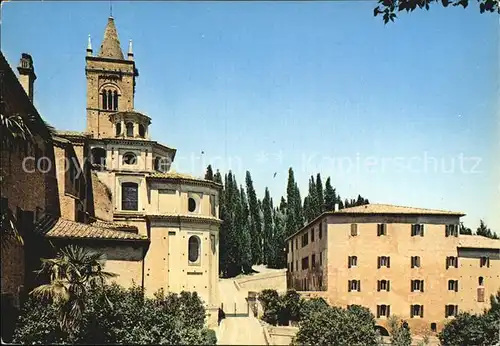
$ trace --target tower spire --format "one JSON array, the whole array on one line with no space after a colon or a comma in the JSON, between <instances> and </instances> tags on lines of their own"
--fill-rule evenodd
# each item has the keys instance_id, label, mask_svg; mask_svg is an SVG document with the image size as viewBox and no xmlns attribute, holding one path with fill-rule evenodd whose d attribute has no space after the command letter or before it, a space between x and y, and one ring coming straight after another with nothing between
<instances>
[{"instance_id":1,"label":"tower spire","mask_svg":"<svg viewBox=\"0 0 500 346\"><path fill-rule=\"evenodd\" d=\"M107 25L104 34L104 38L102 42L101 47L99 54L99 57L116 59L123 60L124 58L123 53L121 49L120 44L118 37L117 29L116 29L113 17L109 17Z\"/></svg>"},{"instance_id":2,"label":"tower spire","mask_svg":"<svg viewBox=\"0 0 500 346\"><path fill-rule=\"evenodd\" d=\"M87 56L91 56L93 52L92 47L91 41L91 37L89 33L88 38L88 43L86 51L87 51Z\"/></svg>"},{"instance_id":3,"label":"tower spire","mask_svg":"<svg viewBox=\"0 0 500 346\"><path fill-rule=\"evenodd\" d=\"M133 60L134 57L132 45L132 41L130 38L129 42L128 53L127 52L128 60Z\"/></svg>"}]
</instances>

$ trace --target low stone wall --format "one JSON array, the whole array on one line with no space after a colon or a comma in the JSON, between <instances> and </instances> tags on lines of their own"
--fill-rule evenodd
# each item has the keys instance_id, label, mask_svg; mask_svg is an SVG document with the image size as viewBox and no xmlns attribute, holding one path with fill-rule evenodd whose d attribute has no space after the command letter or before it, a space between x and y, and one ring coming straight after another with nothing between
<instances>
[{"instance_id":1,"label":"low stone wall","mask_svg":"<svg viewBox=\"0 0 500 346\"><path fill-rule=\"evenodd\" d=\"M236 279L235 283L240 290L247 291L254 291L259 292L265 289L274 289L279 292L285 292L287 288L286 281L286 269L282 270L264 273L259 273L252 275Z\"/></svg>"},{"instance_id":2,"label":"low stone wall","mask_svg":"<svg viewBox=\"0 0 500 346\"><path fill-rule=\"evenodd\" d=\"M298 327L282 326L271 326L266 323L263 327L265 336L267 341L269 345L290 345L294 336L295 336L298 331Z\"/></svg>"}]
</instances>

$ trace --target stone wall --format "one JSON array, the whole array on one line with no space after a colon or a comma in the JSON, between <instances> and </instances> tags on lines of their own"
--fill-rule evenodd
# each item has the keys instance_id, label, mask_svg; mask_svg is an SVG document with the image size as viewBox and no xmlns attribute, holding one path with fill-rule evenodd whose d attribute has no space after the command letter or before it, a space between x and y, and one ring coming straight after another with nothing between
<instances>
[{"instance_id":1,"label":"stone wall","mask_svg":"<svg viewBox=\"0 0 500 346\"><path fill-rule=\"evenodd\" d=\"M275 271L255 274L241 278L234 279L241 290L246 291L254 291L259 292L265 289L274 289L280 292L285 292L287 288L286 275L286 269Z\"/></svg>"}]
</instances>

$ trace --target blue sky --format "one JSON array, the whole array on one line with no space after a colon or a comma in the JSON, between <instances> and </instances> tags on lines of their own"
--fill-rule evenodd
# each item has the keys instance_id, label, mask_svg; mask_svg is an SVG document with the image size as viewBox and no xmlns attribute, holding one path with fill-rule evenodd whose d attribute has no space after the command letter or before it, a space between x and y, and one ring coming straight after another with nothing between
<instances>
[{"instance_id":1,"label":"blue sky","mask_svg":"<svg viewBox=\"0 0 500 346\"><path fill-rule=\"evenodd\" d=\"M123 49L133 39L136 64L139 70L135 107L153 118L151 133L155 140L177 148L177 170L200 176L208 162L224 171L232 167L240 183L244 183L244 172L250 169L260 198L268 185L275 200L285 193L288 167L292 166L304 197L310 175L320 172L324 182L328 175L342 197L354 197L359 193L373 202L464 211L466 225L476 228L481 217L495 230L500 232L499 102L499 23L497 15L480 14L475 5L467 9L434 7L430 10L401 15L396 23L384 26L380 17L373 18L374 1L321 2L114 2L113 11ZM97 54L109 13L109 2L12 2L2 5L2 50L13 67L17 65L21 52L29 52L33 57L37 74L35 103L43 117L59 129L85 130L85 50L89 33Z\"/></svg>"}]
</instances>

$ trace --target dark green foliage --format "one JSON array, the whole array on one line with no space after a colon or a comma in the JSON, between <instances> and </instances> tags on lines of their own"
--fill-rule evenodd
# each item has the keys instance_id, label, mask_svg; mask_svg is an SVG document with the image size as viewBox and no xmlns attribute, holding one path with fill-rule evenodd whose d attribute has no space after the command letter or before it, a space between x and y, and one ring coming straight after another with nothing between
<instances>
[{"instance_id":1,"label":"dark green foliage","mask_svg":"<svg viewBox=\"0 0 500 346\"><path fill-rule=\"evenodd\" d=\"M382 15L385 24L397 18L396 12L404 11L411 12L418 8L429 10L430 5L441 4L445 7L452 6L461 6L465 9L468 5L470 0L378 0L379 5L374 10L374 16ZM488 12L493 13L500 13L500 7L497 0L476 0L479 5L479 9L480 13Z\"/></svg>"},{"instance_id":2,"label":"dark green foliage","mask_svg":"<svg viewBox=\"0 0 500 346\"><path fill-rule=\"evenodd\" d=\"M281 300L279 295L276 290L269 289L265 289L258 295L258 299L261 303L264 311L262 318L265 322L273 325L277 325L279 320L280 315L282 315L283 304Z\"/></svg>"},{"instance_id":3,"label":"dark green foliage","mask_svg":"<svg viewBox=\"0 0 500 346\"><path fill-rule=\"evenodd\" d=\"M58 320L58 308L46 301L31 297L23 307L14 336L14 341L18 343L41 344L144 344L215 344L214 333L204 328L205 311L202 302L196 293L183 292L179 295L173 294L164 295L160 290L153 299L145 297L142 288L136 287L126 289L115 284L93 289L87 297L85 304L86 308L79 326L71 338L65 330L61 330Z\"/></svg>"},{"instance_id":4,"label":"dark green foliage","mask_svg":"<svg viewBox=\"0 0 500 346\"><path fill-rule=\"evenodd\" d=\"M302 300L299 294L294 290L288 290L285 295L281 297L283 304L284 309L282 313L283 317L286 321L299 321L300 317L301 309L301 302Z\"/></svg>"},{"instance_id":5,"label":"dark green foliage","mask_svg":"<svg viewBox=\"0 0 500 346\"><path fill-rule=\"evenodd\" d=\"M249 208L250 214L250 225L249 223L252 252L252 264L259 264L263 262L262 249L263 240L262 237L262 221L260 217L260 211L256 195L256 192L253 186L253 182L249 170L246 173L246 189L248 197Z\"/></svg>"},{"instance_id":6,"label":"dark green foliage","mask_svg":"<svg viewBox=\"0 0 500 346\"><path fill-rule=\"evenodd\" d=\"M329 307L328 303L322 298L312 298L308 300L302 300L301 302L300 311L300 315L299 317L300 321L305 321L310 318L312 314L320 312Z\"/></svg>"},{"instance_id":7,"label":"dark green foliage","mask_svg":"<svg viewBox=\"0 0 500 346\"><path fill-rule=\"evenodd\" d=\"M280 269L286 267L286 263L285 224L286 219L284 214L278 209L274 209L273 214L273 233L271 249L272 249L268 261L268 267L273 268Z\"/></svg>"},{"instance_id":8,"label":"dark green foliage","mask_svg":"<svg viewBox=\"0 0 500 346\"><path fill-rule=\"evenodd\" d=\"M492 295L490 299L491 305L490 309L481 314L476 315L465 312L459 313L454 319L447 323L438 336L441 344L453 346L468 345L475 345L482 346L493 345L499 340L500 322L500 291L498 291L495 296Z\"/></svg>"},{"instance_id":9,"label":"dark green foliage","mask_svg":"<svg viewBox=\"0 0 500 346\"><path fill-rule=\"evenodd\" d=\"M235 215L236 219L236 228L239 233L240 245L239 251L241 259L241 265L243 273L250 273L252 270L252 243L250 231L250 218L246 194L243 188L244 187L240 187L240 198L236 206L236 211Z\"/></svg>"},{"instance_id":10,"label":"dark green foliage","mask_svg":"<svg viewBox=\"0 0 500 346\"><path fill-rule=\"evenodd\" d=\"M330 177L328 177L325 184L324 199L324 205L323 210L326 211L333 211L335 208L335 204L337 201L337 197L335 189L332 186Z\"/></svg>"},{"instance_id":11,"label":"dark green foliage","mask_svg":"<svg viewBox=\"0 0 500 346\"><path fill-rule=\"evenodd\" d=\"M317 216L319 216L324 210L324 203L323 186L320 173L317 173L316 181L317 197L317 208L316 206L317 212Z\"/></svg>"},{"instance_id":12,"label":"dark green foliage","mask_svg":"<svg viewBox=\"0 0 500 346\"><path fill-rule=\"evenodd\" d=\"M401 320L396 316L392 316L389 320L388 324L391 340L391 344L395 346L411 346L412 340L410 328L407 322L403 320Z\"/></svg>"},{"instance_id":13,"label":"dark green foliage","mask_svg":"<svg viewBox=\"0 0 500 346\"><path fill-rule=\"evenodd\" d=\"M264 245L263 250L264 264L268 264L269 260L273 257L273 252L274 250L272 242L273 238L273 220L271 200L268 188L266 187L265 191L265 195L262 201L262 209L264 218L263 219L263 243Z\"/></svg>"},{"instance_id":14,"label":"dark green foliage","mask_svg":"<svg viewBox=\"0 0 500 346\"><path fill-rule=\"evenodd\" d=\"M208 165L206 170L205 179L207 180L214 181L214 177L213 172L211 165Z\"/></svg>"},{"instance_id":15,"label":"dark green foliage","mask_svg":"<svg viewBox=\"0 0 500 346\"><path fill-rule=\"evenodd\" d=\"M460 227L459 232L461 234L467 235L471 235L473 234L471 229L467 227L465 227L463 223L460 223Z\"/></svg>"},{"instance_id":16,"label":"dark green foliage","mask_svg":"<svg viewBox=\"0 0 500 346\"><path fill-rule=\"evenodd\" d=\"M375 330L375 320L373 315L366 308L358 306L352 306L348 309L344 309L336 307L327 307L316 312L308 314L308 317L300 322L299 329L293 343L300 345L337 345L341 346L356 345L377 345L377 334Z\"/></svg>"},{"instance_id":17,"label":"dark green foliage","mask_svg":"<svg viewBox=\"0 0 500 346\"><path fill-rule=\"evenodd\" d=\"M498 239L498 237L496 233L491 231L484 222L483 220L480 220L480 225L477 229L476 234L477 235L494 239Z\"/></svg>"}]
</instances>

